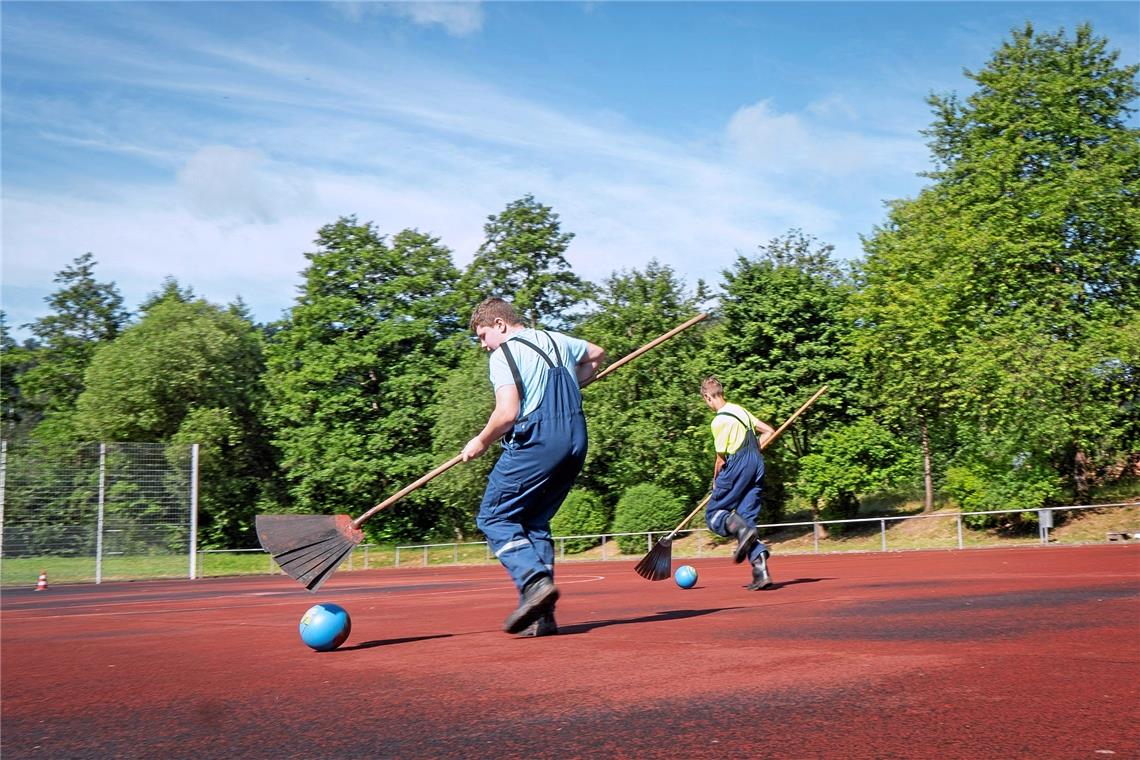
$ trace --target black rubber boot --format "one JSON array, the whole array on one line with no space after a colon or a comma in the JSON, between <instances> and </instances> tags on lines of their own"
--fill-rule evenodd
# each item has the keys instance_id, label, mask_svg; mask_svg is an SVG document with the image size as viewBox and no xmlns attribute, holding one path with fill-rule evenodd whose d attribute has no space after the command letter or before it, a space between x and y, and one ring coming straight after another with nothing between
<instances>
[{"instance_id":1,"label":"black rubber boot","mask_svg":"<svg viewBox=\"0 0 1140 760\"><path fill-rule=\"evenodd\" d=\"M769 551L764 551L757 560L752 563L752 582L744 587L749 590L761 590L772 586L772 581L767 566L767 560L769 556Z\"/></svg>"},{"instance_id":2,"label":"black rubber boot","mask_svg":"<svg viewBox=\"0 0 1140 760\"><path fill-rule=\"evenodd\" d=\"M757 528L749 526L736 512L731 512L726 520L725 527L728 532L736 537L738 543L733 556L734 563L742 563L758 539L758 532Z\"/></svg>"},{"instance_id":3,"label":"black rubber boot","mask_svg":"<svg viewBox=\"0 0 1140 760\"><path fill-rule=\"evenodd\" d=\"M540 575L528 582L522 591L519 607L504 621L503 630L508 633L516 634L521 632L545 613L552 610L559 596L559 592L549 575Z\"/></svg>"},{"instance_id":4,"label":"black rubber boot","mask_svg":"<svg viewBox=\"0 0 1140 760\"><path fill-rule=\"evenodd\" d=\"M541 637L554 635L558 635L558 628L555 619L553 607L533 622L525 629L518 634L521 637Z\"/></svg>"}]
</instances>

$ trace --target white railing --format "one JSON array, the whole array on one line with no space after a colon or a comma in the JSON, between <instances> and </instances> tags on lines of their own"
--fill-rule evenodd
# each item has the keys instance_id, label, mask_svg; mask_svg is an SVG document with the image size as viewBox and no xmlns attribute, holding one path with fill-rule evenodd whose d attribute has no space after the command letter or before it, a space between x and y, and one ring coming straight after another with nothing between
<instances>
[{"instance_id":1,"label":"white railing","mask_svg":"<svg viewBox=\"0 0 1140 760\"><path fill-rule=\"evenodd\" d=\"M1133 510L1135 514L1119 520L1121 533L1111 534L1131 541L1140 541L1140 501L1129 502L965 513L957 512L762 524L758 526L765 532L810 528L811 542L809 551L801 535L793 538L799 546L785 546L789 538L765 536L765 542L779 546L780 555L916 550L988 545L1007 545L1010 539L997 539L986 543L973 534L968 542L964 518L983 515L1037 513L1040 529L1035 544L1049 544L1052 540L1052 512L1100 509ZM340 570L457 564L461 562L495 562L487 541L409 544L386 548L366 543L358 546L343 561ZM643 536L646 553L669 531L640 532L555 536L559 562L594 561L629 561L640 558L640 554L624 553L614 546L618 537ZM949 520L955 520L955 533L946 544L924 539L921 546L898 548L905 540L897 539L892 550L888 525L913 520ZM732 541L713 535L707 528L699 527L678 532L675 542L694 535L699 537L691 546L674 546L674 556L694 557L727 555L732 549ZM207 561L211 556L223 561L226 555L261 553L261 549L239 550L199 550L198 555L198 576L238 573L260 572L248 566L228 571ZM867 536L828 538L823 530L826 526L878 524L878 546L870 544ZM575 540L596 543L594 547L583 552L566 552L566 543ZM280 573L271 556L264 555L265 567L270 574ZM1024 546L1031 539L1021 539L1016 542ZM859 548L849 548L853 541ZM212 573L207 565L214 565Z\"/></svg>"},{"instance_id":2,"label":"white railing","mask_svg":"<svg viewBox=\"0 0 1140 760\"><path fill-rule=\"evenodd\" d=\"M761 530L775 530L805 527L812 527L814 554L820 554L821 526L869 523L878 523L880 527L880 551L889 552L887 523L921 519L956 519L956 544L958 549L965 549L963 518L987 515L1029 513L1037 513L1039 524L1038 542L1043 545L1050 543L1050 531L1053 526L1053 513L1057 511L1067 512L1077 510L1119 508L1132 508L1138 511L1137 517L1129 532L1140 538L1140 501L1030 509L1021 509L927 514L763 524L758 526ZM612 558L607 551L607 541L626 536L646 536L646 552L651 551L656 540L667 535L671 531L650 531L648 532L594 534L553 537L559 548L559 559L566 562L565 543L570 540L591 540L600 543L600 556L582 557L583 561L608 561L612 559L630 559L629 555L622 555L619 550ZM453 549L453 562L459 563L459 546L486 546L486 558L489 562L492 558L487 542L467 542L402 545L396 547L395 565L400 567L402 555L412 551L421 554L420 565L427 566L430 550ZM694 528L679 532L678 537L700 534L710 534L707 528ZM703 556L703 542L697 541L695 557ZM781 552L789 555L801 552Z\"/></svg>"}]
</instances>

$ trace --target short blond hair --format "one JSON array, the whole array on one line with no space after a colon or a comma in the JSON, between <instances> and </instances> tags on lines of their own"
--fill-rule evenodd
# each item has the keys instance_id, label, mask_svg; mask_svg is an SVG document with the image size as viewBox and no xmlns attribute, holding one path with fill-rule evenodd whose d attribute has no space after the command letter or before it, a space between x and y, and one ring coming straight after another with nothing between
<instances>
[{"instance_id":1,"label":"short blond hair","mask_svg":"<svg viewBox=\"0 0 1140 760\"><path fill-rule=\"evenodd\" d=\"M469 328L473 333L480 326L490 327L497 319L501 319L509 325L518 325L522 323L515 309L504 299L497 297L488 297L475 307L469 322Z\"/></svg>"},{"instance_id":2,"label":"short blond hair","mask_svg":"<svg viewBox=\"0 0 1140 760\"><path fill-rule=\"evenodd\" d=\"M709 376L702 381L700 389L702 396L707 395L713 398L723 398L723 387L720 381L714 376Z\"/></svg>"}]
</instances>

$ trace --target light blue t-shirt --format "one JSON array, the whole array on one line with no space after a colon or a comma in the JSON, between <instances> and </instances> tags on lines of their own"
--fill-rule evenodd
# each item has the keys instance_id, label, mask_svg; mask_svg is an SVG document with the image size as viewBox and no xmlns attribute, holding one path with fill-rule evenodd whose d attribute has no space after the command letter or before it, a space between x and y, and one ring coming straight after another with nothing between
<instances>
[{"instance_id":1,"label":"light blue t-shirt","mask_svg":"<svg viewBox=\"0 0 1140 760\"><path fill-rule=\"evenodd\" d=\"M509 341L509 349L518 367L524 390L520 419L534 411L541 403L550 368L546 361L531 348L517 341ZM541 349L556 365L559 357L570 372L572 377L576 377L576 365L587 353L588 345L586 341L553 331L537 331L528 327L512 336L523 338ZM489 365L491 384L496 391L503 386L516 384L501 347L491 353ZM559 356L555 356L552 346L552 340L557 346Z\"/></svg>"}]
</instances>

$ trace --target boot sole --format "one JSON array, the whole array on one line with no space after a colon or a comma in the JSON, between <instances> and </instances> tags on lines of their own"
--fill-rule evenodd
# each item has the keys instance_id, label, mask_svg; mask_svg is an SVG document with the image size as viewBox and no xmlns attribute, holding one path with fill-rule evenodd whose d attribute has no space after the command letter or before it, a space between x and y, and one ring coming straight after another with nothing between
<instances>
[{"instance_id":1,"label":"boot sole","mask_svg":"<svg viewBox=\"0 0 1140 760\"><path fill-rule=\"evenodd\" d=\"M506 633L516 634L521 632L555 604L559 596L559 591L555 586L551 585L540 594L515 610L505 621L503 629Z\"/></svg>"}]
</instances>

